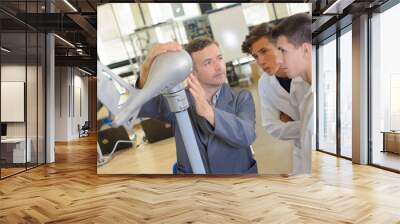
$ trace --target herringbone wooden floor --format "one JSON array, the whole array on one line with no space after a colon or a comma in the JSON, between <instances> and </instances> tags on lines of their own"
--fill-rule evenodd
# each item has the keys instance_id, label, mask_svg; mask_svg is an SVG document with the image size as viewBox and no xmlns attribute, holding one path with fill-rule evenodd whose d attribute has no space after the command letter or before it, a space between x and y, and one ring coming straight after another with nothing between
<instances>
[{"instance_id":1,"label":"herringbone wooden floor","mask_svg":"<svg viewBox=\"0 0 400 224\"><path fill-rule=\"evenodd\" d=\"M0 181L0 223L173 223L374 223L400 223L400 175L367 166L352 165L350 161L339 159L325 154L314 152L313 157L314 172L309 176L282 177L278 176L179 177L161 176L97 176L95 163L96 159L95 138L91 137L77 142L57 145L57 163L40 167Z\"/></svg>"}]
</instances>

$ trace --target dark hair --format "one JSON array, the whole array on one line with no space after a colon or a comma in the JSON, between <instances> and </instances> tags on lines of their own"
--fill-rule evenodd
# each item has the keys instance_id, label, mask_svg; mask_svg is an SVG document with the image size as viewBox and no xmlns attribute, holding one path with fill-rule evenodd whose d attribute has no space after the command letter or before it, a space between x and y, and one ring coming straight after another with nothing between
<instances>
[{"instance_id":1,"label":"dark hair","mask_svg":"<svg viewBox=\"0 0 400 224\"><path fill-rule=\"evenodd\" d=\"M310 45L312 41L311 34L311 25L312 21L310 15L306 13L300 13L287 17L281 22L277 25L272 34L272 37L275 39L282 35L286 37L289 43L293 44L294 46L298 47L304 43L310 43Z\"/></svg>"},{"instance_id":2,"label":"dark hair","mask_svg":"<svg viewBox=\"0 0 400 224\"><path fill-rule=\"evenodd\" d=\"M203 50L203 49L212 44L217 44L215 45L219 46L217 42L211 39L202 37L203 38L197 38L190 41L186 47L186 51L191 55L192 55L192 53Z\"/></svg>"},{"instance_id":3,"label":"dark hair","mask_svg":"<svg viewBox=\"0 0 400 224\"><path fill-rule=\"evenodd\" d=\"M273 23L269 22L270 23L262 23L254 27L246 37L241 47L243 53L251 54L251 46L262 37L266 37L271 42L273 42L272 35L272 31L273 31L275 27Z\"/></svg>"}]
</instances>

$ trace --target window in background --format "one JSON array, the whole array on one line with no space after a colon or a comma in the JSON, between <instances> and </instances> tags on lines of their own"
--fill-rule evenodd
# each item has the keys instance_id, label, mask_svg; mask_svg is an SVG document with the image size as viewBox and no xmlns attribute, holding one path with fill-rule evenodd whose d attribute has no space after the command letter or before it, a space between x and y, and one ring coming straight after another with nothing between
<instances>
[{"instance_id":1,"label":"window in background","mask_svg":"<svg viewBox=\"0 0 400 224\"><path fill-rule=\"evenodd\" d=\"M177 21L175 24L175 25L177 29L178 42L182 44L187 44L189 42L188 39L188 38L184 24L184 22L182 21Z\"/></svg>"},{"instance_id":2,"label":"window in background","mask_svg":"<svg viewBox=\"0 0 400 224\"><path fill-rule=\"evenodd\" d=\"M336 88L336 36L332 36L326 43L321 44L318 49L318 94L319 92L318 101L318 134L317 132L318 140L318 149L324 151L336 154L336 97L337 93Z\"/></svg>"},{"instance_id":3,"label":"window in background","mask_svg":"<svg viewBox=\"0 0 400 224\"><path fill-rule=\"evenodd\" d=\"M114 18L112 6L112 4L106 4L97 7L98 13L98 15L97 20L98 18L97 31L98 35L104 43L108 41L113 40L119 37L119 33L118 29L117 22Z\"/></svg>"},{"instance_id":4,"label":"window in background","mask_svg":"<svg viewBox=\"0 0 400 224\"><path fill-rule=\"evenodd\" d=\"M101 63L106 65L110 64L110 60L106 51L105 52L103 41L102 42L101 37L98 33L97 36L97 52L99 60Z\"/></svg>"},{"instance_id":5,"label":"window in background","mask_svg":"<svg viewBox=\"0 0 400 224\"><path fill-rule=\"evenodd\" d=\"M186 44L189 42L188 38L184 24L184 21L195 17L201 16L201 13L200 8L198 3L185 3L183 4L182 4L184 11L184 15L182 16L176 17L175 24L174 24L177 41L178 42L182 44Z\"/></svg>"},{"instance_id":6,"label":"window in background","mask_svg":"<svg viewBox=\"0 0 400 224\"><path fill-rule=\"evenodd\" d=\"M151 19L147 25L152 25L167 22L173 19L176 23L171 23L159 26L153 29L148 29L138 32L133 32L136 28L135 20L132 9L133 4L120 3L116 4L108 4L98 7L98 21L98 34L99 57L102 63L107 65L118 62L145 55L152 43L174 41L184 44L188 42L182 20L201 15L198 3L147 3L148 8Z\"/></svg>"},{"instance_id":7,"label":"window in background","mask_svg":"<svg viewBox=\"0 0 400 224\"><path fill-rule=\"evenodd\" d=\"M152 20L151 24L146 24L149 25L154 25L160 23L165 22L171 19L176 20L183 20L194 17L200 16L201 14L200 8L198 3L147 3L150 13Z\"/></svg>"},{"instance_id":8,"label":"window in background","mask_svg":"<svg viewBox=\"0 0 400 224\"><path fill-rule=\"evenodd\" d=\"M214 5L214 9L217 9L229 6L234 4L238 4L236 3L213 3Z\"/></svg>"},{"instance_id":9,"label":"window in background","mask_svg":"<svg viewBox=\"0 0 400 224\"><path fill-rule=\"evenodd\" d=\"M400 94L400 73L393 73L395 74L391 74L391 78L390 83L391 87L390 88L390 116L390 130L400 130L400 102L399 98Z\"/></svg>"},{"instance_id":10,"label":"window in background","mask_svg":"<svg viewBox=\"0 0 400 224\"><path fill-rule=\"evenodd\" d=\"M311 10L312 4L310 3L289 3L291 4L287 4L288 10L289 15L292 15L298 13L311 12Z\"/></svg>"},{"instance_id":11,"label":"window in background","mask_svg":"<svg viewBox=\"0 0 400 224\"><path fill-rule=\"evenodd\" d=\"M200 16L201 14L200 8L198 3L183 3L182 5L184 12L183 16L177 16L175 17L180 19L179 20L187 19L190 18Z\"/></svg>"},{"instance_id":12,"label":"window in background","mask_svg":"<svg viewBox=\"0 0 400 224\"><path fill-rule=\"evenodd\" d=\"M340 148L341 152L341 156L344 156L350 158L352 157L352 36L351 25L350 30L347 32L341 35L340 40L340 106L341 134L341 146Z\"/></svg>"},{"instance_id":13,"label":"window in background","mask_svg":"<svg viewBox=\"0 0 400 224\"><path fill-rule=\"evenodd\" d=\"M112 4L112 8L115 14L115 17L118 24L119 24L121 28L121 32L122 36L125 36L130 34L133 33L136 28L135 22L134 20L131 5L133 4L127 3L119 3L117 4ZM111 18L106 18L109 19Z\"/></svg>"},{"instance_id":14,"label":"window in background","mask_svg":"<svg viewBox=\"0 0 400 224\"><path fill-rule=\"evenodd\" d=\"M390 134L390 138L385 141L382 132L389 132L394 129L400 129L400 110L399 106L400 86L400 70L398 56L398 52L400 52L400 45L397 43L400 38L400 33L393 27L398 27L398 21L400 21L400 4L397 5L379 14L375 14L371 19L372 41L371 57L372 61L371 86L371 109L370 114L372 123L371 127L372 153L371 155L373 164L397 170L400 170L400 155L392 152L400 148L399 141L400 137L400 133L396 135Z\"/></svg>"},{"instance_id":15,"label":"window in background","mask_svg":"<svg viewBox=\"0 0 400 224\"><path fill-rule=\"evenodd\" d=\"M242 5L243 11L247 25L250 26L254 26L264 22L267 22L271 20L267 7L268 6L264 3L243 3Z\"/></svg>"},{"instance_id":16,"label":"window in background","mask_svg":"<svg viewBox=\"0 0 400 224\"><path fill-rule=\"evenodd\" d=\"M271 8L275 18L278 19L284 18L290 15L288 9L287 3L272 3L271 6L273 8Z\"/></svg>"},{"instance_id":17,"label":"window in background","mask_svg":"<svg viewBox=\"0 0 400 224\"><path fill-rule=\"evenodd\" d=\"M178 35L180 34L177 25L173 22L166 24L155 27L155 31L157 35L157 43L164 43L168 42L175 41L179 42L179 38Z\"/></svg>"},{"instance_id":18,"label":"window in background","mask_svg":"<svg viewBox=\"0 0 400 224\"><path fill-rule=\"evenodd\" d=\"M149 3L148 6L152 20L152 24L156 24L167 21L169 19L175 18L174 17L171 5L170 3Z\"/></svg>"},{"instance_id":19,"label":"window in background","mask_svg":"<svg viewBox=\"0 0 400 224\"><path fill-rule=\"evenodd\" d=\"M128 59L128 55L121 37L119 28L120 24L114 15L119 14L113 9L113 5L117 4L107 4L99 7L98 8L98 25L98 47L99 45L98 54L101 62L106 65ZM120 9L116 6L116 10Z\"/></svg>"},{"instance_id":20,"label":"window in background","mask_svg":"<svg viewBox=\"0 0 400 224\"><path fill-rule=\"evenodd\" d=\"M106 55L107 57L108 58L101 62L105 64L107 64L106 65L117 62L123 61L128 59L128 55L124 45L121 39L117 38L117 39L106 41L103 42L102 48L105 53L106 51L106 53L102 55ZM101 55L103 54L98 54Z\"/></svg>"},{"instance_id":21,"label":"window in background","mask_svg":"<svg viewBox=\"0 0 400 224\"><path fill-rule=\"evenodd\" d=\"M153 33L156 37L156 39L149 40L147 43L154 43L159 42L163 43L171 41L176 41L179 43L184 44L188 42L186 31L183 24L183 21L190 18L196 17L201 15L200 9L198 3L147 3L152 19L152 26L163 22L167 22L168 24L158 26L152 30L147 31L151 37ZM150 38L141 36L140 39L149 39ZM132 39L137 39L137 37L133 37Z\"/></svg>"}]
</instances>

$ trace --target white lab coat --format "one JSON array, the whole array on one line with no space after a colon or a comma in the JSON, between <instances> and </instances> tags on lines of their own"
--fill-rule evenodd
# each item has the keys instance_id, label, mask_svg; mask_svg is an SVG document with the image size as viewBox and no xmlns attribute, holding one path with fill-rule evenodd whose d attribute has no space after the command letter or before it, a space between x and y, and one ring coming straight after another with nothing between
<instances>
[{"instance_id":1,"label":"white lab coat","mask_svg":"<svg viewBox=\"0 0 400 224\"><path fill-rule=\"evenodd\" d=\"M300 169L300 173L310 174L312 170L311 165L312 167L312 153L311 155L313 145L312 144L314 136L314 94L311 87L309 91L306 95L300 105L301 121L302 122L301 127L301 157L302 165Z\"/></svg>"},{"instance_id":2,"label":"white lab coat","mask_svg":"<svg viewBox=\"0 0 400 224\"><path fill-rule=\"evenodd\" d=\"M276 77L263 73L263 74L258 83L261 108L261 113L262 125L270 135L281 140L293 140L294 147L293 148L293 173L299 173L302 166L300 149L301 147L301 117L299 107L305 95L309 90L310 86L300 78L293 79L291 83L290 94L282 87ZM280 120L280 112L283 112L292 118L294 121L285 123Z\"/></svg>"}]
</instances>

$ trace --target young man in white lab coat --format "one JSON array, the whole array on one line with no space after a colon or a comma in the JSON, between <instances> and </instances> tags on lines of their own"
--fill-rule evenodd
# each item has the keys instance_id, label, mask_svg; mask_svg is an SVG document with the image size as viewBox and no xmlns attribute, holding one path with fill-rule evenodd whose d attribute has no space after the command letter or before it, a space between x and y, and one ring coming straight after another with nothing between
<instances>
[{"instance_id":1,"label":"young man in white lab coat","mask_svg":"<svg viewBox=\"0 0 400 224\"><path fill-rule=\"evenodd\" d=\"M293 167L292 174L299 173L301 170L302 158L300 154L300 132L301 126L299 106L310 86L300 78L292 79L287 77L287 67L278 65L276 60L279 51L273 43L272 32L275 27L272 23L262 23L252 29L241 46L244 53L250 54L255 58L257 63L264 71L258 83L261 108L262 125L270 135L281 140L293 140L293 157L292 161Z\"/></svg>"},{"instance_id":2,"label":"young man in white lab coat","mask_svg":"<svg viewBox=\"0 0 400 224\"><path fill-rule=\"evenodd\" d=\"M278 64L287 68L287 73L290 78L300 77L311 86L312 82L312 55L311 22L311 16L305 13L299 13L286 18L281 22L278 25L273 32L273 38L276 39L276 45L280 52L278 56ZM302 173L311 173L311 160L312 140L314 136L314 95L311 87L300 104L301 129L300 133L301 137L301 143L302 169Z\"/></svg>"}]
</instances>

